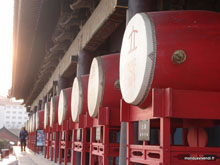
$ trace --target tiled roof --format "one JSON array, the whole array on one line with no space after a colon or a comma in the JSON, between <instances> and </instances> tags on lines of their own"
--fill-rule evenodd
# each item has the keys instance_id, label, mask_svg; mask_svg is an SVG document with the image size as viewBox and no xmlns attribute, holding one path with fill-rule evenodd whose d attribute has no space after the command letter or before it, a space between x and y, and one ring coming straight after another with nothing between
<instances>
[{"instance_id":1,"label":"tiled roof","mask_svg":"<svg viewBox=\"0 0 220 165\"><path fill-rule=\"evenodd\" d=\"M12 141L16 144L17 143L19 139L18 136L17 136L8 130L8 129L4 127L0 129L0 138L3 139L7 140Z\"/></svg>"}]
</instances>

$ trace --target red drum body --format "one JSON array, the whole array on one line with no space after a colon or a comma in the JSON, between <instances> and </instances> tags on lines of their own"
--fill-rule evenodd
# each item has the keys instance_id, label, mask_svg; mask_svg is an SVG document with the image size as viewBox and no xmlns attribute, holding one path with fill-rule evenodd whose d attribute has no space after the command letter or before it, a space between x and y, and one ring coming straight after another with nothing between
<instances>
[{"instance_id":1,"label":"red drum body","mask_svg":"<svg viewBox=\"0 0 220 165\"><path fill-rule=\"evenodd\" d=\"M50 127L53 127L54 124L58 122L58 110L59 96L56 96L51 98L50 107Z\"/></svg>"},{"instance_id":2,"label":"red drum body","mask_svg":"<svg viewBox=\"0 0 220 165\"><path fill-rule=\"evenodd\" d=\"M220 70L220 55L218 55L220 51L220 14L206 11L168 11L166 12L157 12L136 14L129 22L124 34L121 52L120 63L120 82L122 94L125 101L130 104L137 105L141 107L145 107L151 103L151 92L152 88L166 88L170 87L176 89L201 90L216 91L220 91L220 78L219 74Z\"/></svg>"},{"instance_id":3,"label":"red drum body","mask_svg":"<svg viewBox=\"0 0 220 165\"><path fill-rule=\"evenodd\" d=\"M78 122L79 118L79 115L86 113L88 111L87 100L88 81L89 75L83 75L85 76L75 77L73 84L72 91L71 109L71 114L73 122Z\"/></svg>"},{"instance_id":4,"label":"red drum body","mask_svg":"<svg viewBox=\"0 0 220 165\"><path fill-rule=\"evenodd\" d=\"M90 72L88 86L88 107L89 113L91 117L97 117L99 107L118 107L119 105L119 101L121 98L121 94L119 84L119 62L120 54L111 54L113 55L108 55L94 58L92 62Z\"/></svg>"},{"instance_id":5,"label":"red drum body","mask_svg":"<svg viewBox=\"0 0 220 165\"><path fill-rule=\"evenodd\" d=\"M38 111L36 113L36 129L43 129L44 127L44 111L42 110Z\"/></svg>"},{"instance_id":6,"label":"red drum body","mask_svg":"<svg viewBox=\"0 0 220 165\"><path fill-rule=\"evenodd\" d=\"M68 120L71 119L71 98L72 88L65 88L67 89L62 89L60 93L58 107L58 124L61 125L62 125L62 124L64 120Z\"/></svg>"}]
</instances>

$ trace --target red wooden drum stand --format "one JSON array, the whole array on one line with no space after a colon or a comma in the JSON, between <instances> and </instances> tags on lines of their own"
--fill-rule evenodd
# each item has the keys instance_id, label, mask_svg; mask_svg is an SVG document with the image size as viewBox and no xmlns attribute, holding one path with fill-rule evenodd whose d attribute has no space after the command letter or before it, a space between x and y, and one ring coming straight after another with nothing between
<instances>
[{"instance_id":1,"label":"red wooden drum stand","mask_svg":"<svg viewBox=\"0 0 220 165\"><path fill-rule=\"evenodd\" d=\"M73 84L72 93L71 110L71 114L73 122L70 122L72 133L72 165L76 165L76 161L80 161L80 165L85 165L89 163L89 153L90 149L89 136L90 127L92 127L92 119L89 115L88 113L87 100L87 95L88 79L88 75L83 75L85 76L77 77L75 78ZM80 160L77 159L77 154L80 154Z\"/></svg>"},{"instance_id":2,"label":"red wooden drum stand","mask_svg":"<svg viewBox=\"0 0 220 165\"><path fill-rule=\"evenodd\" d=\"M44 114L44 125L45 141L45 148L44 157L48 159L49 159L50 152L51 142L51 133L52 131L49 125L49 121L50 107L50 102L46 102L48 103L45 103Z\"/></svg>"},{"instance_id":3,"label":"red wooden drum stand","mask_svg":"<svg viewBox=\"0 0 220 165\"><path fill-rule=\"evenodd\" d=\"M119 54L112 55L108 55L94 58L92 62L90 71L88 87L88 105L89 115L93 118L93 122L92 127L90 130L90 164L93 165L98 163L99 164L108 165L111 161L111 164L116 164L116 159L119 155L119 142L117 142L117 134L120 130L120 119L119 115L120 111L120 104L121 94L119 88L119 72L118 74L119 66Z\"/></svg>"},{"instance_id":4,"label":"red wooden drum stand","mask_svg":"<svg viewBox=\"0 0 220 165\"><path fill-rule=\"evenodd\" d=\"M43 130L44 124L43 125L44 121L44 111L42 110L38 111L36 113L36 129L35 133L39 128L39 130ZM36 145L36 136L35 139L36 151L39 155L40 149L44 146L40 146L42 147Z\"/></svg>"},{"instance_id":5,"label":"red wooden drum stand","mask_svg":"<svg viewBox=\"0 0 220 165\"><path fill-rule=\"evenodd\" d=\"M219 123L220 115L219 111L220 107L220 101L219 103L220 93L218 92L199 91L187 90L177 90L169 88L165 89L153 89L152 94L152 105L145 109L141 109L137 106L130 105L122 101L121 104L121 118L123 122L127 122L127 165L132 165L133 163L166 165L175 164L191 164L195 165L208 164L220 164L220 147L207 147L208 136L204 128L209 128ZM141 139L142 144L134 144L133 123L139 121L139 138L147 138L147 134L150 134L150 130L154 128L159 129L159 139L157 145L151 145L149 139ZM183 128L182 137L182 145L174 145L174 133L176 128ZM148 124L141 124L140 122L148 122Z\"/></svg>"},{"instance_id":6,"label":"red wooden drum stand","mask_svg":"<svg viewBox=\"0 0 220 165\"><path fill-rule=\"evenodd\" d=\"M80 155L80 161L79 159L81 165L85 165L88 164L88 154L90 150L90 148L89 150L90 144L88 140L87 140L89 136L88 131L89 133L89 129L88 126L90 125L87 126L82 123L83 124L75 123L71 122L70 124L70 128L72 131L72 165L75 165L77 160L77 153L81 154ZM84 114L83 116L83 114L79 116L79 122L84 121L90 121L86 119L86 115ZM88 118L90 118L89 116Z\"/></svg>"},{"instance_id":7,"label":"red wooden drum stand","mask_svg":"<svg viewBox=\"0 0 220 165\"><path fill-rule=\"evenodd\" d=\"M30 119L30 132L28 136L28 145L29 149L30 149L34 152L36 152L35 141L36 143L36 115L37 114L33 113Z\"/></svg>"},{"instance_id":8,"label":"red wooden drum stand","mask_svg":"<svg viewBox=\"0 0 220 165\"><path fill-rule=\"evenodd\" d=\"M220 147L207 147L208 137L205 128L213 127L219 122L220 116L219 110L220 106L219 98L220 94L220 78L219 74L220 68L220 56L216 56L220 50L219 44L220 42L220 14L206 11L166 11L162 12L137 13L130 21L127 26L124 34L120 59L120 83L122 95L125 102L121 102L121 121L127 122L127 164L129 165L134 163L166 165L175 164L220 164ZM180 147L174 144L174 133L177 128L182 128L182 142ZM153 139L158 136L151 137L151 131L154 129L158 130L158 135L159 139L157 143L153 143ZM137 121L139 125L137 134L135 136L133 126ZM138 135L138 141L133 137ZM142 145L137 143L142 142Z\"/></svg>"},{"instance_id":9,"label":"red wooden drum stand","mask_svg":"<svg viewBox=\"0 0 220 165\"><path fill-rule=\"evenodd\" d=\"M63 164L67 165L68 162L70 162L70 157L72 156L68 153L71 149L71 132L69 122L71 119L71 98L72 88L67 88L61 90L59 98L58 113L58 123L61 127L61 131L59 139L59 161L60 165L63 161L65 163ZM63 160L62 155L64 152L64 160Z\"/></svg>"},{"instance_id":10,"label":"red wooden drum stand","mask_svg":"<svg viewBox=\"0 0 220 165\"><path fill-rule=\"evenodd\" d=\"M56 96L51 98L50 107L50 127L52 128L51 141L51 158L52 162L54 160L55 164L57 162L59 147L58 149L59 143L59 134L61 131L60 126L58 124L58 108L59 96Z\"/></svg>"}]
</instances>

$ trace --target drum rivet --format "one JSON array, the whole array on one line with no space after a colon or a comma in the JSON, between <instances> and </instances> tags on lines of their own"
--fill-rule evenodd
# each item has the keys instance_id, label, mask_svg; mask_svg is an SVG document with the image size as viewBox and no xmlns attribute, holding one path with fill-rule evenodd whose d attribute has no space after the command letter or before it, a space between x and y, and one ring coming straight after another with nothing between
<instances>
[{"instance_id":1,"label":"drum rivet","mask_svg":"<svg viewBox=\"0 0 220 165\"><path fill-rule=\"evenodd\" d=\"M175 64L179 64L183 63L186 59L186 55L184 51L182 50L177 50L173 53L172 58L172 62Z\"/></svg>"},{"instance_id":2,"label":"drum rivet","mask_svg":"<svg viewBox=\"0 0 220 165\"><path fill-rule=\"evenodd\" d=\"M119 80L116 80L114 84L114 85L116 89L120 89L120 84Z\"/></svg>"}]
</instances>

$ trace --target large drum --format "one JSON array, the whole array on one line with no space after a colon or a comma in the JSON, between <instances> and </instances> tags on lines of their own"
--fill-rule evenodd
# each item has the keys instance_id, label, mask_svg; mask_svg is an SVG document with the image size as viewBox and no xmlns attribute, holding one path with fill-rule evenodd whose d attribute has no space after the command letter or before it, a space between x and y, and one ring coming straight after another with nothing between
<instances>
[{"instance_id":1,"label":"large drum","mask_svg":"<svg viewBox=\"0 0 220 165\"><path fill-rule=\"evenodd\" d=\"M33 132L33 113L30 117L30 132Z\"/></svg>"},{"instance_id":2,"label":"large drum","mask_svg":"<svg viewBox=\"0 0 220 165\"><path fill-rule=\"evenodd\" d=\"M29 127L30 124L29 123L30 120L28 119L26 123L26 129L28 133L30 132Z\"/></svg>"},{"instance_id":3,"label":"large drum","mask_svg":"<svg viewBox=\"0 0 220 165\"><path fill-rule=\"evenodd\" d=\"M29 117L28 124L28 131L31 132L31 117Z\"/></svg>"},{"instance_id":4,"label":"large drum","mask_svg":"<svg viewBox=\"0 0 220 165\"><path fill-rule=\"evenodd\" d=\"M46 102L44 108L44 112L45 110L44 115L44 129L46 129L49 123L49 119L50 107L50 102Z\"/></svg>"},{"instance_id":5,"label":"large drum","mask_svg":"<svg viewBox=\"0 0 220 165\"><path fill-rule=\"evenodd\" d=\"M206 11L165 11L163 12L141 13L134 16L128 24L124 34L120 59L120 82L123 99L130 104L137 105L144 108L151 103L151 92L152 88L165 88L169 87L178 89L199 90L220 91L220 54L220 14Z\"/></svg>"},{"instance_id":6,"label":"large drum","mask_svg":"<svg viewBox=\"0 0 220 165\"><path fill-rule=\"evenodd\" d=\"M30 125L30 119L29 117L28 124L28 132L31 132Z\"/></svg>"},{"instance_id":7,"label":"large drum","mask_svg":"<svg viewBox=\"0 0 220 165\"><path fill-rule=\"evenodd\" d=\"M71 98L72 88L65 88L67 89L62 89L60 93L58 107L58 124L61 125L62 125L62 124L64 120L68 120L71 119Z\"/></svg>"},{"instance_id":8,"label":"large drum","mask_svg":"<svg viewBox=\"0 0 220 165\"><path fill-rule=\"evenodd\" d=\"M32 131L32 116L30 116L29 121L29 129L31 133Z\"/></svg>"},{"instance_id":9,"label":"large drum","mask_svg":"<svg viewBox=\"0 0 220 165\"><path fill-rule=\"evenodd\" d=\"M88 86L88 107L89 113L91 117L97 117L99 107L112 107L119 106L121 97L120 89L119 84L119 59L120 55L118 54L111 54L113 55L108 55L94 58L92 62L90 72Z\"/></svg>"},{"instance_id":10,"label":"large drum","mask_svg":"<svg viewBox=\"0 0 220 165\"><path fill-rule=\"evenodd\" d=\"M36 128L36 113L33 113L32 116L32 132L34 132Z\"/></svg>"},{"instance_id":11,"label":"large drum","mask_svg":"<svg viewBox=\"0 0 220 165\"><path fill-rule=\"evenodd\" d=\"M28 132L31 132L30 127L30 118L28 121Z\"/></svg>"},{"instance_id":12,"label":"large drum","mask_svg":"<svg viewBox=\"0 0 220 165\"><path fill-rule=\"evenodd\" d=\"M27 131L28 133L28 119L25 124L25 128Z\"/></svg>"},{"instance_id":13,"label":"large drum","mask_svg":"<svg viewBox=\"0 0 220 165\"><path fill-rule=\"evenodd\" d=\"M71 113L72 119L74 122L78 122L79 116L80 114L85 113L88 111L87 101L87 97L88 81L88 75L86 75L79 77L75 77L73 84L72 91L71 109Z\"/></svg>"},{"instance_id":14,"label":"large drum","mask_svg":"<svg viewBox=\"0 0 220 165\"><path fill-rule=\"evenodd\" d=\"M50 127L53 127L54 124L58 122L58 110L59 96L56 96L51 98L50 107Z\"/></svg>"},{"instance_id":15,"label":"large drum","mask_svg":"<svg viewBox=\"0 0 220 165\"><path fill-rule=\"evenodd\" d=\"M43 128L44 124L43 126L44 120L44 111L42 110L38 111L36 113L36 129L43 129Z\"/></svg>"}]
</instances>

